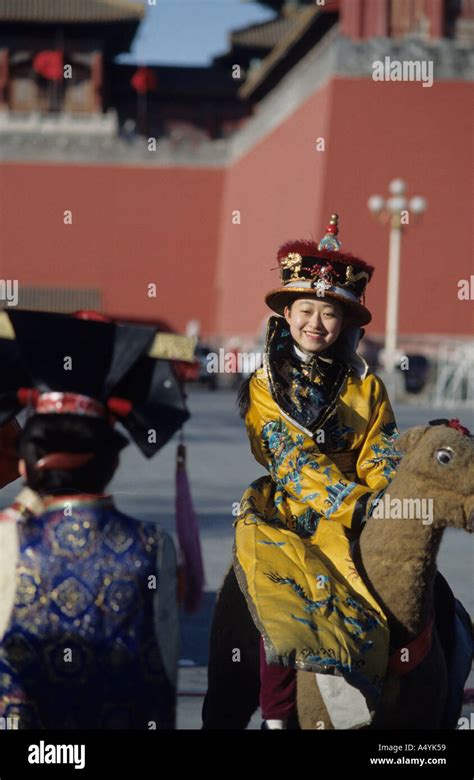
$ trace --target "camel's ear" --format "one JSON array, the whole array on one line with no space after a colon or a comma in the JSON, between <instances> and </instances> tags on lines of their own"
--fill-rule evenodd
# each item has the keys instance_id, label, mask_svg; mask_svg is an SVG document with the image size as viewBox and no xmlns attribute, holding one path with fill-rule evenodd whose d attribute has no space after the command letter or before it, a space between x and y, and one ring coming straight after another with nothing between
<instances>
[{"instance_id":1,"label":"camel's ear","mask_svg":"<svg viewBox=\"0 0 474 780\"><path fill-rule=\"evenodd\" d=\"M399 438L395 440L394 445L396 449L406 452L413 448L419 441L430 426L415 426L404 432Z\"/></svg>"}]
</instances>

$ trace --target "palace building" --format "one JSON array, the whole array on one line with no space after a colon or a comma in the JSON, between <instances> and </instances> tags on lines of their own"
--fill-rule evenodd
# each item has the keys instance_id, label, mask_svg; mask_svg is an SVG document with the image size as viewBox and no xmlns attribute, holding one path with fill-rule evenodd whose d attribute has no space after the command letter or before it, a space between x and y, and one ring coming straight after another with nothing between
<instances>
[{"instance_id":1,"label":"palace building","mask_svg":"<svg viewBox=\"0 0 474 780\"><path fill-rule=\"evenodd\" d=\"M470 279L472 243L472 66L474 31L474 0L328 0L324 5L302 2L280 3L275 20L231 32L228 49L207 68L147 67L118 64L117 55L129 50L146 7L126 0L0 0L0 176L1 198L0 279L18 281L19 306L64 311L94 307L112 315L166 321L179 331L191 320L199 321L202 336L218 345L236 337L250 346L260 334L268 311L263 302L264 293L276 283L276 248L290 238L320 238L332 211L339 212L342 246L377 267L366 301L375 315L366 332L376 340L384 337L389 229L374 220L366 205L373 193L387 194L388 182L398 177L407 181L410 196L422 195L429 203L425 214L406 228L402 239L399 324L401 340L440 342L473 338L472 301L459 299L459 284ZM415 63L433 68L431 86L419 80L373 79L374 62Z\"/></svg>"}]
</instances>

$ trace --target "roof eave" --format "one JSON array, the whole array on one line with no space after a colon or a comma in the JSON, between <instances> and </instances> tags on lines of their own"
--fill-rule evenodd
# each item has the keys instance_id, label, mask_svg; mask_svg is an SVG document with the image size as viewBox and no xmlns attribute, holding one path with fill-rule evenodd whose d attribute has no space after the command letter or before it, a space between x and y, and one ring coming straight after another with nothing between
<instances>
[{"instance_id":1,"label":"roof eave","mask_svg":"<svg viewBox=\"0 0 474 780\"><path fill-rule=\"evenodd\" d=\"M294 28L275 46L264 60L261 65L244 83L240 88L238 92L239 97L243 99L248 100L263 83L268 77L274 69L289 53L292 49L311 26L316 18L321 15L322 11L321 7L316 7L310 6L300 13L301 15Z\"/></svg>"}]
</instances>

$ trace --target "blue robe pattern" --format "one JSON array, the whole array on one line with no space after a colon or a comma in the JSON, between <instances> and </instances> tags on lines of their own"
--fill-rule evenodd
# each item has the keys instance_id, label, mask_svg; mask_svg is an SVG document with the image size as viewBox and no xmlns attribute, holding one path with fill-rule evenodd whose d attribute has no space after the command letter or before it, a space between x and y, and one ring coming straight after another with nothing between
<instances>
[{"instance_id":1,"label":"blue robe pattern","mask_svg":"<svg viewBox=\"0 0 474 780\"><path fill-rule=\"evenodd\" d=\"M153 599L158 585L157 555L164 533L155 524L138 522L118 511L109 496L87 501L71 499L69 514L65 502L52 504L43 515L18 524L19 554L16 576L16 597L10 621L0 646L0 717L18 719L18 728L79 729L132 729L175 728L175 684L166 673L154 627Z\"/></svg>"}]
</instances>

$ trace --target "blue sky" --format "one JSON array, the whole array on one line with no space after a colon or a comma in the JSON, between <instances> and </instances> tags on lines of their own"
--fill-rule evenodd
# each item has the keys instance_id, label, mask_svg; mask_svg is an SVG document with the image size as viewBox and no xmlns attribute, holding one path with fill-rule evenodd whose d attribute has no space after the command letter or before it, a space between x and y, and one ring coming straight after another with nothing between
<instances>
[{"instance_id":1,"label":"blue sky","mask_svg":"<svg viewBox=\"0 0 474 780\"><path fill-rule=\"evenodd\" d=\"M213 57L226 51L228 47L228 35L231 30L271 19L276 15L269 9L251 2L242 2L242 0L156 0L156 5L148 5L148 0L134 0L146 6L146 16L138 31L130 55L120 55L119 62L127 62L149 64L203 66L209 65Z\"/></svg>"}]
</instances>

